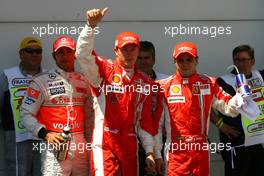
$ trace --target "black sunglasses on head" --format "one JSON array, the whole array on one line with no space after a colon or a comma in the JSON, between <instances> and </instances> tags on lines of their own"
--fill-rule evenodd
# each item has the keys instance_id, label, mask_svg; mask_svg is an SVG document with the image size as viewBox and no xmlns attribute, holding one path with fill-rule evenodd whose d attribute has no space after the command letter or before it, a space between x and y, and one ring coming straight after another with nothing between
<instances>
[{"instance_id":1,"label":"black sunglasses on head","mask_svg":"<svg viewBox=\"0 0 264 176\"><path fill-rule=\"evenodd\" d=\"M36 53L37 54L41 54L42 53L42 49L38 48L40 49L28 48L24 48L23 50L27 53L32 54Z\"/></svg>"}]
</instances>

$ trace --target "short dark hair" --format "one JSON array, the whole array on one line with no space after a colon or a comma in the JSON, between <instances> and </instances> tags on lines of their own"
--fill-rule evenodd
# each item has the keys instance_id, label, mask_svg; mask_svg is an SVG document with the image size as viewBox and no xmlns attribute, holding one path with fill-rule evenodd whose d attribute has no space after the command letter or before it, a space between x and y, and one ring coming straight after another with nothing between
<instances>
[{"instance_id":1,"label":"short dark hair","mask_svg":"<svg viewBox=\"0 0 264 176\"><path fill-rule=\"evenodd\" d=\"M150 52L152 55L152 57L155 61L155 48L152 42L146 41L140 41L140 51Z\"/></svg>"},{"instance_id":2,"label":"short dark hair","mask_svg":"<svg viewBox=\"0 0 264 176\"><path fill-rule=\"evenodd\" d=\"M237 53L242 52L248 52L249 55L252 59L256 59L254 57L254 49L248 45L240 45L238 46L233 49L233 59Z\"/></svg>"}]
</instances>

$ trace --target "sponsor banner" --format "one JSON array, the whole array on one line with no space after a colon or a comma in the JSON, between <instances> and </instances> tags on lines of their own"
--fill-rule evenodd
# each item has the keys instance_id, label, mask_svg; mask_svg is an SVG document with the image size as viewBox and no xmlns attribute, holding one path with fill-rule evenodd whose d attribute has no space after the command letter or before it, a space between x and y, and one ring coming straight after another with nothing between
<instances>
[{"instance_id":1,"label":"sponsor banner","mask_svg":"<svg viewBox=\"0 0 264 176\"><path fill-rule=\"evenodd\" d=\"M170 96L172 97L168 97L167 100L169 104L176 103L185 103L186 101L184 96Z\"/></svg>"}]
</instances>

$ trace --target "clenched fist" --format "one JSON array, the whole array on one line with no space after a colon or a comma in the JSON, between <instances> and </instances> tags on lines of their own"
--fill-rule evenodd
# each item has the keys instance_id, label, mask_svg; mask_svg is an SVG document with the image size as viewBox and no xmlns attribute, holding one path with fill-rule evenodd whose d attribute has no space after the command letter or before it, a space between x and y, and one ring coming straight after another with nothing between
<instances>
[{"instance_id":1,"label":"clenched fist","mask_svg":"<svg viewBox=\"0 0 264 176\"><path fill-rule=\"evenodd\" d=\"M102 19L105 15L108 10L108 8L103 8L105 9L96 9L88 10L87 13L87 22L89 25L89 26L93 28L97 26L97 25Z\"/></svg>"}]
</instances>

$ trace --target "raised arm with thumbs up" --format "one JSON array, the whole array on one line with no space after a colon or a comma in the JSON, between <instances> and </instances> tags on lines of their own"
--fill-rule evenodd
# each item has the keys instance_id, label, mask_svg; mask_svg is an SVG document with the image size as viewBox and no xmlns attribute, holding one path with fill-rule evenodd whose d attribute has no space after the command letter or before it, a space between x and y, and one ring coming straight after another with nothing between
<instances>
[{"instance_id":1,"label":"raised arm with thumbs up","mask_svg":"<svg viewBox=\"0 0 264 176\"><path fill-rule=\"evenodd\" d=\"M88 10L86 14L87 14L87 24L91 27L93 28L97 26L97 25L102 19L104 17L108 10L108 8L103 8L105 9L96 9Z\"/></svg>"}]
</instances>

